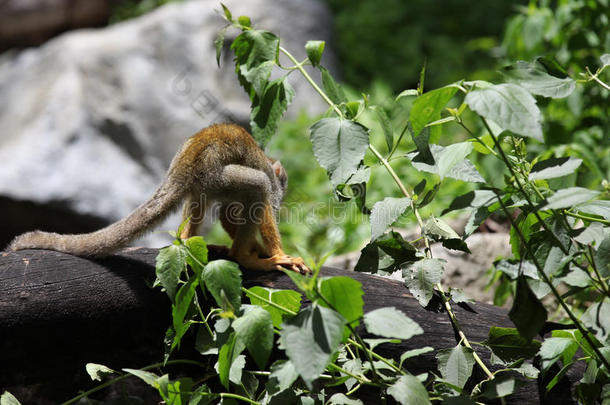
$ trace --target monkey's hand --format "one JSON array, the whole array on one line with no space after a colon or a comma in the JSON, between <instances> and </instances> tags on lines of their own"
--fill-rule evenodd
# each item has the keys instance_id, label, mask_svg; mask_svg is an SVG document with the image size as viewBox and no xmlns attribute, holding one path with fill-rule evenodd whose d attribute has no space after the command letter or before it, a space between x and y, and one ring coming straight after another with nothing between
<instances>
[{"instance_id":1,"label":"monkey's hand","mask_svg":"<svg viewBox=\"0 0 610 405\"><path fill-rule=\"evenodd\" d=\"M305 274L311 273L311 271L305 264L302 258L298 257L293 257L283 254L278 254L268 258L260 258L257 252L254 251L246 255L236 255L238 256L233 258L240 264L248 269L268 271L271 270L281 270L286 269Z\"/></svg>"}]
</instances>

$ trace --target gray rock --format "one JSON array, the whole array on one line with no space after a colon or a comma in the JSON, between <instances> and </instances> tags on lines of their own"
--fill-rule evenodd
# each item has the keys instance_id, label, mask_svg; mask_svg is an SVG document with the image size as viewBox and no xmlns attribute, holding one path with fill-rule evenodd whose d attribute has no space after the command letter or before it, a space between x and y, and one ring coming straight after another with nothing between
<instances>
[{"instance_id":1,"label":"gray rock","mask_svg":"<svg viewBox=\"0 0 610 405\"><path fill-rule=\"evenodd\" d=\"M235 75L231 55L226 48L219 69L216 65L214 39L224 22L214 11L219 8L218 0L203 0L170 4L142 17L103 29L74 31L55 38L41 47L3 56L0 63L0 202L28 201L39 207L57 207L60 212L112 222L124 216L150 196L161 181L171 159L185 138L214 122L231 121L247 125L249 121L249 100L239 85ZM229 0L224 3L237 15L249 15L256 26L279 33L286 48L294 50L299 58L305 57L304 44L307 39L329 40L332 23L329 12L321 2L296 0L278 2L261 0L243 2ZM326 107L312 89L300 79L291 83L298 93L288 113L293 116L302 109L317 113L325 111ZM331 46L328 42L323 62L332 69L334 65ZM169 239L157 237L137 243L158 247ZM19 229L20 218L7 218L7 229ZM179 220L174 217L160 229L176 229ZM4 234L0 241L6 243L13 235ZM35 226L45 228L45 222Z\"/></svg>"}]
</instances>

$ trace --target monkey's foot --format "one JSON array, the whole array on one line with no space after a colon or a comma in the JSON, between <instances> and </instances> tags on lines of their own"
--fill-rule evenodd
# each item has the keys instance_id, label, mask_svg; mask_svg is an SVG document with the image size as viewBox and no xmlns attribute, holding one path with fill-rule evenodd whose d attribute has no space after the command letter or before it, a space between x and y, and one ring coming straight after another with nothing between
<instances>
[{"instance_id":1,"label":"monkey's foot","mask_svg":"<svg viewBox=\"0 0 610 405\"><path fill-rule=\"evenodd\" d=\"M283 254L278 254L268 258L260 258L255 254L245 257L237 258L238 262L245 267L250 269L267 271L272 270L282 270L286 269L305 274L312 272L305 264L302 258L298 257L293 257Z\"/></svg>"}]
</instances>

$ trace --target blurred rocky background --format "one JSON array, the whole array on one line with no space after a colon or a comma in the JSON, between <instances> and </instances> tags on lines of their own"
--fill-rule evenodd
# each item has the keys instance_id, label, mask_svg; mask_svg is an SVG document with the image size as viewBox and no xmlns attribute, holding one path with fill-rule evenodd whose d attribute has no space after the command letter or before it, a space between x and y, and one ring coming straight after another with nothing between
<instances>
[{"instance_id":1,"label":"blurred rocky background","mask_svg":"<svg viewBox=\"0 0 610 405\"><path fill-rule=\"evenodd\" d=\"M5 246L15 235L34 229L71 233L91 231L122 217L150 197L162 179L172 157L186 137L213 123L231 121L247 126L249 121L249 100L236 80L229 45L234 33L228 35L220 68L216 65L214 39L224 22L216 11L221 6L217 0L186 1L168 4L138 18L99 28L73 29L104 26L120 2L107 0L0 0L0 77L0 247ZM325 5L319 1L228 0L224 3L237 15L249 15L257 26L280 34L284 45L305 57L304 43L313 38L328 41L323 62L333 70L335 65L331 40L332 18ZM297 95L287 115L294 117L302 110L318 113L326 109L310 88L292 76ZM135 243L154 247L165 244L171 239L160 232ZM175 215L158 229L173 230L180 222Z\"/></svg>"}]
</instances>

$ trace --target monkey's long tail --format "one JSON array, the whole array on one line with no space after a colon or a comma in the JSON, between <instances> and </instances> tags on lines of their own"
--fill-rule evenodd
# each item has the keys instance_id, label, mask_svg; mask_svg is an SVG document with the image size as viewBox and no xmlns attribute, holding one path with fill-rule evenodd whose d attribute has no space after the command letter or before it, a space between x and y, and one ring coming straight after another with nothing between
<instances>
[{"instance_id":1,"label":"monkey's long tail","mask_svg":"<svg viewBox=\"0 0 610 405\"><path fill-rule=\"evenodd\" d=\"M81 256L103 257L109 255L118 249L126 245L159 223L170 214L183 198L188 188L185 179L177 179L170 169L168 177L155 193L151 199L141 205L125 218L95 232L77 235L71 234L64 235L55 233L37 231L26 233L15 238L8 247L12 250L35 249L49 249Z\"/></svg>"}]
</instances>

